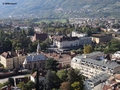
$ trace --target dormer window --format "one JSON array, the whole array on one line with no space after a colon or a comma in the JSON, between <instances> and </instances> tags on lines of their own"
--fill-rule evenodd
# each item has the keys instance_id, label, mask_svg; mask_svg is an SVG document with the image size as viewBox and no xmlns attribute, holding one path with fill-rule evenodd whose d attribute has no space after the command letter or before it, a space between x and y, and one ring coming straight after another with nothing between
<instances>
[{"instance_id":1,"label":"dormer window","mask_svg":"<svg viewBox=\"0 0 120 90\"><path fill-rule=\"evenodd\" d=\"M75 60L76 62L78 61L76 60Z\"/></svg>"}]
</instances>

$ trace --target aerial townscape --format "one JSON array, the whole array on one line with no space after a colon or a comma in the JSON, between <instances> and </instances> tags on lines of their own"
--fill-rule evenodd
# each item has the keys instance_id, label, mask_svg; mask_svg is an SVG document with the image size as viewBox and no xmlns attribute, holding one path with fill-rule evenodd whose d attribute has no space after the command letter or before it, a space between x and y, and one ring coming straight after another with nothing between
<instances>
[{"instance_id":1,"label":"aerial townscape","mask_svg":"<svg viewBox=\"0 0 120 90\"><path fill-rule=\"evenodd\" d=\"M13 2L9 2L5 0L1 0L0 11L0 90L120 90L120 10L120 0L85 0L86 1L78 0L62 0L58 1L52 0L40 0L36 1L32 0L29 2L26 0L14 0Z\"/></svg>"}]
</instances>

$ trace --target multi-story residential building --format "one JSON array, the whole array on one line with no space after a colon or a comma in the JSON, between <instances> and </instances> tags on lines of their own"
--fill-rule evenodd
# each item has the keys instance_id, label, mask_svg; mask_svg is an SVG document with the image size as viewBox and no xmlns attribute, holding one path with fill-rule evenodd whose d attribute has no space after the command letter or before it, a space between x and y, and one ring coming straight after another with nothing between
<instances>
[{"instance_id":1,"label":"multi-story residential building","mask_svg":"<svg viewBox=\"0 0 120 90\"><path fill-rule=\"evenodd\" d=\"M109 35L99 34L95 34L93 35L92 36L92 41L98 44L101 43L107 42L111 40L112 38L113 37Z\"/></svg>"},{"instance_id":2,"label":"multi-story residential building","mask_svg":"<svg viewBox=\"0 0 120 90\"><path fill-rule=\"evenodd\" d=\"M87 90L102 90L104 83L110 76L109 74L105 73L101 73L91 78L85 80L84 83L84 89Z\"/></svg>"},{"instance_id":3,"label":"multi-story residential building","mask_svg":"<svg viewBox=\"0 0 120 90\"><path fill-rule=\"evenodd\" d=\"M91 37L80 37L79 40L79 45L81 45L92 44L92 40Z\"/></svg>"},{"instance_id":4,"label":"multi-story residential building","mask_svg":"<svg viewBox=\"0 0 120 90\"><path fill-rule=\"evenodd\" d=\"M71 67L75 69L75 68L79 69L82 74L86 77L90 78L97 75L98 74L103 73L107 73L111 75L115 74L116 73L120 73L120 65L118 63L105 59L104 58L104 53L98 52L94 52L92 53L91 53L87 55L83 56L85 55L77 56L75 56L71 61Z\"/></svg>"},{"instance_id":5,"label":"multi-story residential building","mask_svg":"<svg viewBox=\"0 0 120 90\"><path fill-rule=\"evenodd\" d=\"M10 70L8 69L22 68L22 63L24 62L25 56L26 55L23 55L19 54L14 56L10 53L12 52L5 52L1 54L0 57L0 64L1 62L4 66L4 68Z\"/></svg>"},{"instance_id":6,"label":"multi-story residential building","mask_svg":"<svg viewBox=\"0 0 120 90\"><path fill-rule=\"evenodd\" d=\"M40 53L41 51L41 49L39 44L38 42L37 49L37 53L32 53L27 55L29 56L26 56L24 62L23 63L23 67L29 69L35 68L39 68L44 69L45 67L46 58L44 54Z\"/></svg>"}]
</instances>

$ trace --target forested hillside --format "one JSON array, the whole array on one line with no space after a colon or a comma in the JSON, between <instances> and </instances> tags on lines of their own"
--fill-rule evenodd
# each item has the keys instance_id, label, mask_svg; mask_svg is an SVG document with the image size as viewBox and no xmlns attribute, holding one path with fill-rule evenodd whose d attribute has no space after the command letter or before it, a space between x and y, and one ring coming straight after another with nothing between
<instances>
[{"instance_id":1,"label":"forested hillside","mask_svg":"<svg viewBox=\"0 0 120 90\"><path fill-rule=\"evenodd\" d=\"M120 1L118 0L0 0L0 16L3 17L1 16L18 15L30 15L30 14L34 15L34 14L44 18L47 17L68 17L89 16L93 17L94 16L119 16L120 14L120 10L119 12L120 6ZM2 4L6 2L17 3L17 5L4 5Z\"/></svg>"}]
</instances>

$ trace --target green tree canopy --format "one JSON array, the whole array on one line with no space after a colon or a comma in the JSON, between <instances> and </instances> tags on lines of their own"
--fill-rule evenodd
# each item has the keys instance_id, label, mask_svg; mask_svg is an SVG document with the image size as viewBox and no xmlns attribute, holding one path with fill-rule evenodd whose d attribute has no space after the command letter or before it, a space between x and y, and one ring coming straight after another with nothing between
<instances>
[{"instance_id":1,"label":"green tree canopy","mask_svg":"<svg viewBox=\"0 0 120 90\"><path fill-rule=\"evenodd\" d=\"M0 67L4 67L4 65L0 63Z\"/></svg>"},{"instance_id":2,"label":"green tree canopy","mask_svg":"<svg viewBox=\"0 0 120 90\"><path fill-rule=\"evenodd\" d=\"M82 75L80 74L79 70L75 70L71 68L68 72L68 78L67 79L71 87L71 83L72 84L75 82L80 82L81 84L80 83L81 90L83 89L83 79L84 79Z\"/></svg>"},{"instance_id":3,"label":"green tree canopy","mask_svg":"<svg viewBox=\"0 0 120 90\"><path fill-rule=\"evenodd\" d=\"M58 78L59 77L62 82L65 81L66 81L67 75L67 70L59 70L57 73Z\"/></svg>"},{"instance_id":4,"label":"green tree canopy","mask_svg":"<svg viewBox=\"0 0 120 90\"><path fill-rule=\"evenodd\" d=\"M28 29L28 33L26 34L30 35L34 35L35 31L34 33L34 27L33 29L32 27Z\"/></svg>"},{"instance_id":5,"label":"green tree canopy","mask_svg":"<svg viewBox=\"0 0 120 90\"><path fill-rule=\"evenodd\" d=\"M92 45L84 45L84 51L83 49L84 54L87 54L92 52L93 50L93 49Z\"/></svg>"},{"instance_id":6,"label":"green tree canopy","mask_svg":"<svg viewBox=\"0 0 120 90\"><path fill-rule=\"evenodd\" d=\"M82 90L81 87L80 82L77 81L77 82L72 83L71 86L73 90Z\"/></svg>"},{"instance_id":7,"label":"green tree canopy","mask_svg":"<svg viewBox=\"0 0 120 90\"><path fill-rule=\"evenodd\" d=\"M8 80L11 86L14 86L14 79L13 78L9 78Z\"/></svg>"},{"instance_id":8,"label":"green tree canopy","mask_svg":"<svg viewBox=\"0 0 120 90\"><path fill-rule=\"evenodd\" d=\"M113 39L109 42L108 42L106 47L104 51L104 53L113 53L120 50L120 40L114 39Z\"/></svg>"},{"instance_id":9,"label":"green tree canopy","mask_svg":"<svg viewBox=\"0 0 120 90\"><path fill-rule=\"evenodd\" d=\"M46 89L48 90L52 90L54 88L58 89L60 85L60 81L58 77L59 76L57 76L55 71L48 70L47 72L46 79L46 83L45 81L46 85Z\"/></svg>"},{"instance_id":10,"label":"green tree canopy","mask_svg":"<svg viewBox=\"0 0 120 90\"><path fill-rule=\"evenodd\" d=\"M52 58L49 58L46 60L45 67L46 70L50 70L57 71L58 69L58 67L57 67L59 64L57 61Z\"/></svg>"},{"instance_id":11,"label":"green tree canopy","mask_svg":"<svg viewBox=\"0 0 120 90\"><path fill-rule=\"evenodd\" d=\"M29 90L31 90L35 88L35 83L31 81L30 80L27 84Z\"/></svg>"}]
</instances>

